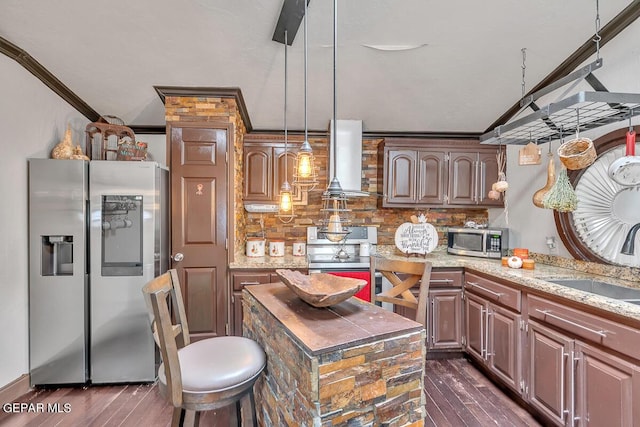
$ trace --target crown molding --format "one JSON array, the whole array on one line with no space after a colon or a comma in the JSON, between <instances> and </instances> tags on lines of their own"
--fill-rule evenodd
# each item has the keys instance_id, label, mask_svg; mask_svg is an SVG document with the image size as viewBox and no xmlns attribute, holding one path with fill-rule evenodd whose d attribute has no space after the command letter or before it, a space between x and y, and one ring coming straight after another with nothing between
<instances>
[{"instance_id":1,"label":"crown molding","mask_svg":"<svg viewBox=\"0 0 640 427\"><path fill-rule=\"evenodd\" d=\"M238 108L241 117L248 133L252 131L252 126L244 99L240 88L236 87L194 87L172 86L153 86L164 104L167 96L184 97L196 97L219 98L229 98L234 99Z\"/></svg>"},{"instance_id":2,"label":"crown molding","mask_svg":"<svg viewBox=\"0 0 640 427\"><path fill-rule=\"evenodd\" d=\"M92 122L96 122L100 118L100 114L93 109L51 73L25 51L4 38L0 37L0 53L1 53L16 61L48 87L66 101L74 108Z\"/></svg>"}]
</instances>

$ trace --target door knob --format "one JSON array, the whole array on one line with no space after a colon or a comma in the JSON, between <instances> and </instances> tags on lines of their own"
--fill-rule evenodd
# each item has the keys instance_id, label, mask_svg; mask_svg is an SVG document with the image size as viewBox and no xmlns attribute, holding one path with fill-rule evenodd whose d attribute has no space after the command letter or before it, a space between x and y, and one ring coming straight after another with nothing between
<instances>
[{"instance_id":1,"label":"door knob","mask_svg":"<svg viewBox=\"0 0 640 427\"><path fill-rule=\"evenodd\" d=\"M184 255L181 253L176 253L172 258L173 261L178 262L182 261L184 259Z\"/></svg>"}]
</instances>

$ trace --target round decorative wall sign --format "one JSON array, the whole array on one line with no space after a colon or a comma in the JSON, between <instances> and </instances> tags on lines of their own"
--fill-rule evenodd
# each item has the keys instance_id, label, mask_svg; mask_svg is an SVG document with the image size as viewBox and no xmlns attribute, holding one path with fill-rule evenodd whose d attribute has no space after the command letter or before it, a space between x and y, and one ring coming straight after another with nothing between
<instances>
[{"instance_id":1,"label":"round decorative wall sign","mask_svg":"<svg viewBox=\"0 0 640 427\"><path fill-rule=\"evenodd\" d=\"M395 244L400 251L406 254L425 254L429 253L435 249L438 243L438 235L434 226L428 223L402 223L397 229L395 235Z\"/></svg>"}]
</instances>

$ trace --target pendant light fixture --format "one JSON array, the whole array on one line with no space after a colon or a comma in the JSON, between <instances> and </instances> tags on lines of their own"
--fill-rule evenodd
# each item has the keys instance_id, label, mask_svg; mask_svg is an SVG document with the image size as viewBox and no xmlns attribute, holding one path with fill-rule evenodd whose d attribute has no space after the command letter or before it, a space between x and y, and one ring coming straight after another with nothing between
<instances>
[{"instance_id":1,"label":"pendant light fixture","mask_svg":"<svg viewBox=\"0 0 640 427\"><path fill-rule=\"evenodd\" d=\"M304 141L297 154L295 164L293 176L294 176L293 185L304 191L311 191L318 185L318 174L314 156L311 146L308 141L307 108L307 17L307 4L308 0L304 0L304 91L304 130L305 132Z\"/></svg>"},{"instance_id":2,"label":"pendant light fixture","mask_svg":"<svg viewBox=\"0 0 640 427\"><path fill-rule=\"evenodd\" d=\"M322 196L323 206L322 210L323 214L323 218L320 225L320 232L325 235L327 239L333 242L341 242L350 232L350 211L347 205L347 198L334 171L334 175L329 185ZM333 53L333 111L332 130L333 138L329 140L331 144L330 151L335 163L337 159L336 154L337 135L336 134L337 110L337 75L336 71L337 67L337 0L334 0L334 30Z\"/></svg>"},{"instance_id":3,"label":"pendant light fixture","mask_svg":"<svg viewBox=\"0 0 640 427\"><path fill-rule=\"evenodd\" d=\"M287 54L288 34L286 29L284 32L284 41L285 51L284 56L285 60L284 71L285 76L284 83L284 139L285 143L284 164L285 168L284 173L284 181L280 188L278 213L277 216L282 223L290 223L294 217L291 186L288 181L288 139L287 116L287 71L288 65Z\"/></svg>"}]
</instances>

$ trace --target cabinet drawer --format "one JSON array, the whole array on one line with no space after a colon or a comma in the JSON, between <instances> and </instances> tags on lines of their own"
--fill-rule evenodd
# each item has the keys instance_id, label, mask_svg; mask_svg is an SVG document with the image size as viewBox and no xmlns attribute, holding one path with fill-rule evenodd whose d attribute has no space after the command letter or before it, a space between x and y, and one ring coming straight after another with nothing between
<instances>
[{"instance_id":1,"label":"cabinet drawer","mask_svg":"<svg viewBox=\"0 0 640 427\"><path fill-rule=\"evenodd\" d=\"M512 309L518 312L521 312L521 291L483 277L470 273L465 273L465 290L475 293L488 300Z\"/></svg>"},{"instance_id":2,"label":"cabinet drawer","mask_svg":"<svg viewBox=\"0 0 640 427\"><path fill-rule=\"evenodd\" d=\"M573 335L599 344L637 359L640 354L640 330L604 318L594 314L584 312L579 309L559 304L537 296L528 295L528 317L532 318L561 329Z\"/></svg>"},{"instance_id":3,"label":"cabinet drawer","mask_svg":"<svg viewBox=\"0 0 640 427\"><path fill-rule=\"evenodd\" d=\"M462 286L462 279L463 275L462 271L441 271L433 269L431 273L430 284L430 288L445 288L458 287L458 288Z\"/></svg>"},{"instance_id":4,"label":"cabinet drawer","mask_svg":"<svg viewBox=\"0 0 640 427\"><path fill-rule=\"evenodd\" d=\"M247 285L253 285L271 283L271 276L269 272L242 272L240 273L232 273L232 278L233 290L242 290L243 287Z\"/></svg>"}]
</instances>

